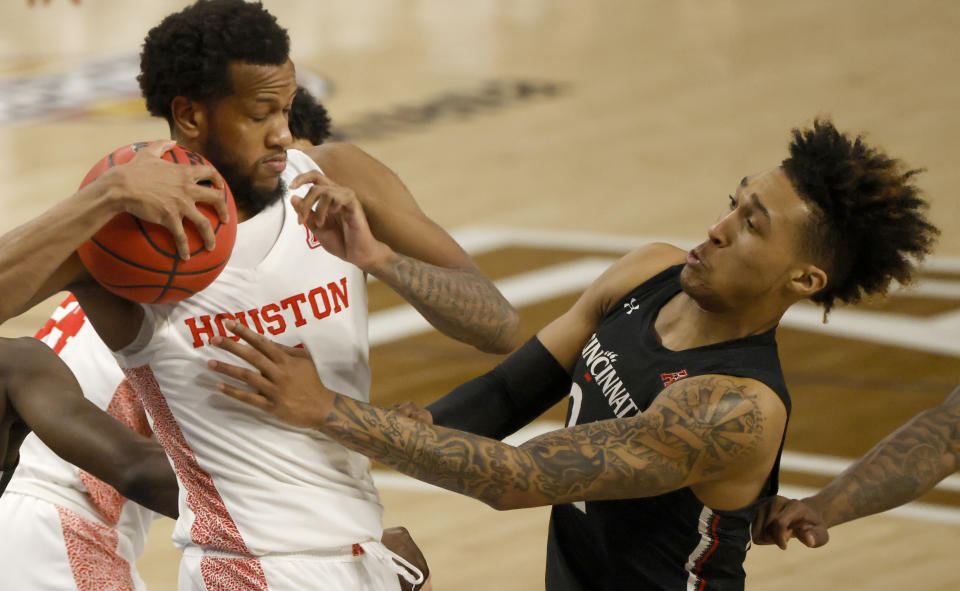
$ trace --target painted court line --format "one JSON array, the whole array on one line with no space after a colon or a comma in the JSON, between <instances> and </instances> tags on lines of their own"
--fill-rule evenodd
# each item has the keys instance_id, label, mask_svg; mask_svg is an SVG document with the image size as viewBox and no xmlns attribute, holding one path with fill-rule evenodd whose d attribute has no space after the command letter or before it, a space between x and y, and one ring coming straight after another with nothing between
<instances>
[{"instance_id":1,"label":"painted court line","mask_svg":"<svg viewBox=\"0 0 960 591\"><path fill-rule=\"evenodd\" d=\"M791 307L781 320L781 326L883 344L924 351L932 353L960 357L960 334L939 317L921 318L905 315L843 308L834 310L830 314L828 323L824 324L822 309L811 305L802 304Z\"/></svg>"},{"instance_id":2,"label":"painted court line","mask_svg":"<svg viewBox=\"0 0 960 591\"><path fill-rule=\"evenodd\" d=\"M603 251L608 250L614 253L625 253L629 250L654 242L666 242L685 249L693 248L705 238L705 228L703 238L693 240L670 236L641 236L570 231L550 231L510 227L464 226L451 232L464 249L474 255L509 246L529 246L561 250L592 250ZM960 257L931 256L925 259L921 267L928 272L960 274Z\"/></svg>"},{"instance_id":3,"label":"painted court line","mask_svg":"<svg viewBox=\"0 0 960 591\"><path fill-rule=\"evenodd\" d=\"M831 313L829 322L824 325L822 311L817 306L800 304L788 310L782 321L782 326L812 332L919 350L932 353L960 357L960 329L957 325L958 314L950 312L927 318L849 308L836 309ZM566 294L582 291L616 258L598 257L585 257L508 277L495 282L499 289L516 306L523 306ZM487 250L522 245L555 248L597 249L612 248L621 251L641 243L648 243L651 239L533 231L468 229L454 233L468 251L474 254ZM370 314L370 342L373 346L430 331L431 327L411 306L403 305ZM931 297L960 297L960 282L944 280L927 280L907 289L912 295Z\"/></svg>"},{"instance_id":4,"label":"painted court line","mask_svg":"<svg viewBox=\"0 0 960 591\"><path fill-rule=\"evenodd\" d=\"M882 514L942 524L960 525L960 509L952 507L914 502L883 513ZM400 473L381 470L373 470L373 477L376 487L381 490L403 491L423 493L440 493L455 494L438 487L419 481ZM815 489L785 485L780 487L779 494L789 498L803 498L816 493Z\"/></svg>"}]
</instances>

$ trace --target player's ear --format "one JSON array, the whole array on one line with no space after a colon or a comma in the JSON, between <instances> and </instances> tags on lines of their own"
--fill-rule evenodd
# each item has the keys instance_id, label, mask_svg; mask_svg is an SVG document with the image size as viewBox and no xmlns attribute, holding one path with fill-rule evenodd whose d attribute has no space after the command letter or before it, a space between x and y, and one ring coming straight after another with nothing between
<instances>
[{"instance_id":1,"label":"player's ear","mask_svg":"<svg viewBox=\"0 0 960 591\"><path fill-rule=\"evenodd\" d=\"M206 113L200 102L190 100L183 96L176 96L171 102L171 112L173 120L173 132L180 135L186 139L195 139L206 134Z\"/></svg>"},{"instance_id":2,"label":"player's ear","mask_svg":"<svg viewBox=\"0 0 960 591\"><path fill-rule=\"evenodd\" d=\"M807 264L795 270L791 275L788 285L788 289L801 299L809 298L827 286L828 278L827 273L815 265Z\"/></svg>"}]
</instances>

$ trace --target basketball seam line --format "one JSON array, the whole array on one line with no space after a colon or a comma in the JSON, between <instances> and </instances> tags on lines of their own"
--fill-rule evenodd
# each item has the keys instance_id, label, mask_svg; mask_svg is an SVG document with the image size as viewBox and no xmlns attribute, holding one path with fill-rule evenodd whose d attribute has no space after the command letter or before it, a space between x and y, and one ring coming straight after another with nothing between
<instances>
[{"instance_id":1,"label":"basketball seam line","mask_svg":"<svg viewBox=\"0 0 960 591\"><path fill-rule=\"evenodd\" d=\"M174 260L173 265L168 275L168 279L166 284L161 291L159 295L155 298L154 303L159 302L169 290L176 276L176 270L180 260Z\"/></svg>"},{"instance_id":2,"label":"basketball seam line","mask_svg":"<svg viewBox=\"0 0 960 591\"><path fill-rule=\"evenodd\" d=\"M150 245L158 252L164 256L172 259L176 259L178 255L166 251L159 247L151 238L142 224L142 220L141 220L135 216L132 216L139 229ZM197 250L190 252L190 256L194 256L205 250L205 246L201 245ZM215 237L223 223L218 219L217 225L213 232ZM226 202L226 195L224 191L224 199Z\"/></svg>"},{"instance_id":3,"label":"basketball seam line","mask_svg":"<svg viewBox=\"0 0 960 591\"><path fill-rule=\"evenodd\" d=\"M135 216L132 216L138 227L151 246L158 252L164 256L176 260L177 255L165 251L155 244L143 226L140 219ZM114 152L111 152L108 157L109 167L111 168L115 167ZM172 149L168 151L174 164L179 164L175 151ZM216 228L213 229L215 237L224 223L218 219ZM190 256L195 256L206 248L202 246L195 251L189 252ZM222 191L225 203L228 201L226 187ZM190 158L190 166L197 165Z\"/></svg>"},{"instance_id":4,"label":"basketball seam line","mask_svg":"<svg viewBox=\"0 0 960 591\"><path fill-rule=\"evenodd\" d=\"M125 258L108 248L101 243L95 238L91 238L92 242L107 253L121 261L130 265L147 271L164 275L170 274L168 270L152 268L135 262ZM223 265L227 262L222 260L220 263L208 268L192 271L182 271L177 274L181 275L197 275L209 272Z\"/></svg>"},{"instance_id":5,"label":"basketball seam line","mask_svg":"<svg viewBox=\"0 0 960 591\"><path fill-rule=\"evenodd\" d=\"M110 287L129 289L148 288L162 288L166 286L160 284L136 284L132 285L128 284L122 284L106 283L103 284ZM196 294L196 291L186 288L172 285L168 288L171 290L178 290L192 294Z\"/></svg>"}]
</instances>

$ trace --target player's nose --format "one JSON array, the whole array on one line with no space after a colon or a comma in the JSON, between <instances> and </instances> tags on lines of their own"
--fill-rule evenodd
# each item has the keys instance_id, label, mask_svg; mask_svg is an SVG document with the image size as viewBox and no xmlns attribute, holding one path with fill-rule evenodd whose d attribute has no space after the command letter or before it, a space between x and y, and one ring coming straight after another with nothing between
<instances>
[{"instance_id":1,"label":"player's nose","mask_svg":"<svg viewBox=\"0 0 960 591\"><path fill-rule=\"evenodd\" d=\"M271 131L267 136L267 147L273 149L280 149L285 150L293 143L293 137L286 118L283 118Z\"/></svg>"},{"instance_id":2,"label":"player's nose","mask_svg":"<svg viewBox=\"0 0 960 591\"><path fill-rule=\"evenodd\" d=\"M727 217L721 217L719 220L708 228L708 237L711 243L719 247L723 247L729 245L724 223Z\"/></svg>"}]
</instances>

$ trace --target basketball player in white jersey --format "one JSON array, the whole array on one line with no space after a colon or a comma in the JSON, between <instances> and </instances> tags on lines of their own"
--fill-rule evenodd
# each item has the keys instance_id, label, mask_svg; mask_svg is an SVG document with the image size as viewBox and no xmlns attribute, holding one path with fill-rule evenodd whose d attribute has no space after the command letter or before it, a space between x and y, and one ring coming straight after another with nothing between
<instances>
[{"instance_id":1,"label":"basketball player in white jersey","mask_svg":"<svg viewBox=\"0 0 960 591\"><path fill-rule=\"evenodd\" d=\"M123 491L171 518L177 518L177 480L160 445L150 438L151 430L142 407L111 354L94 331L72 295L59 306L35 337L40 341L0 339L0 481L0 521L4 534L0 539L0 589L29 589L33 591L118 591L146 589L134 564L144 547L155 512L125 498L116 488L61 458L59 454L103 476ZM384 530L383 544L426 571L426 561L404 527Z\"/></svg>"},{"instance_id":2,"label":"basketball player in white jersey","mask_svg":"<svg viewBox=\"0 0 960 591\"><path fill-rule=\"evenodd\" d=\"M80 464L117 486L122 493L171 517L177 516L177 482L161 447L149 438L150 430L142 408L111 355L84 317L73 296L62 304L37 336L45 341L0 339L0 425L0 459L5 473L17 466L0 500L0 589L42 591L128 591L145 589L133 562L141 554L154 512L125 498L116 488L67 462ZM78 382L64 362L71 364Z\"/></svg>"},{"instance_id":3,"label":"basketball player in white jersey","mask_svg":"<svg viewBox=\"0 0 960 591\"><path fill-rule=\"evenodd\" d=\"M204 291L178 304L145 307L113 296L90 279L72 252L120 210L173 227L182 254L186 249L178 219L187 216L211 243L210 226L196 215L190 202L208 195L188 186L191 197L168 199L169 187L145 186L130 192L130 174L111 170L111 189L104 194L84 191L0 239L0 322L62 288L73 290L103 340L116 354L152 418L154 432L172 460L181 488L175 543L184 550L180 579L182 589L396 589L397 560L379 544L381 508L369 475L369 461L322 436L289 426L215 394L203 364L225 354L208 345L213 337L226 335L223 322L234 319L281 342L311 350L322 378L361 400L368 397L365 272L392 286L441 331L488 351L509 351L516 343L517 314L451 238L424 215L401 183L387 168L358 149L347 145L322 146L309 155L292 150L286 115L297 87L286 34L260 5L231 0L200 2L170 17L150 32L144 45L140 81L150 112L168 119L174 140L210 159L232 187L240 215L237 246L222 275ZM154 157L166 146L159 144L135 158L137 170L166 171ZM298 224L311 215L322 216L316 236Z\"/></svg>"},{"instance_id":4,"label":"basketball player in white jersey","mask_svg":"<svg viewBox=\"0 0 960 591\"><path fill-rule=\"evenodd\" d=\"M28 436L22 446L15 433L1 439L9 443L5 457L13 458L20 449L19 470L7 470L10 494L4 497L0 486L0 519L5 535L0 541L0 572L4 572L2 588L30 589L34 591L63 591L75 589L145 589L134 565L145 545L154 512L127 500L110 486L60 458L35 433ZM138 433L150 438L150 428L142 407L110 353L93 330L73 295L61 304L36 336L58 355L76 377L88 400ZM122 456L129 468L122 473L124 491L136 486L167 501L166 515L176 518L176 479L159 445L139 443ZM290 116L291 129L305 148L320 144L329 134L329 119L323 106L301 87L293 103ZM385 530L382 543L426 571L428 566L406 529L396 527ZM85 434L98 432L104 417L93 415ZM112 443L117 456L125 451L123 438ZM89 447L88 440L69 439L73 447ZM64 429L45 433L46 438L65 436ZM5 424L14 425L15 412L4 416ZM25 398L33 395L22 386L17 392ZM31 346L30 351L39 354L50 352ZM75 395L68 402L77 403Z\"/></svg>"}]
</instances>

